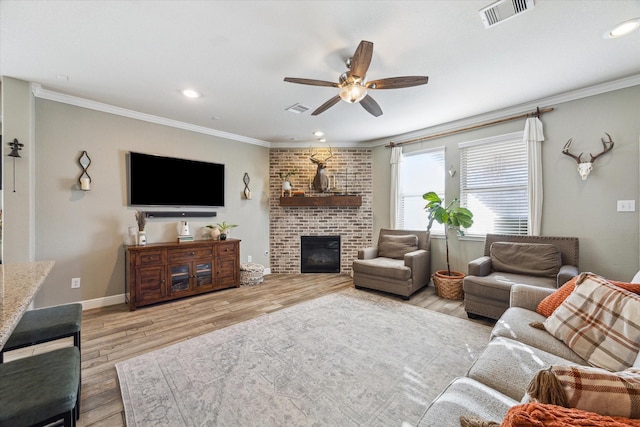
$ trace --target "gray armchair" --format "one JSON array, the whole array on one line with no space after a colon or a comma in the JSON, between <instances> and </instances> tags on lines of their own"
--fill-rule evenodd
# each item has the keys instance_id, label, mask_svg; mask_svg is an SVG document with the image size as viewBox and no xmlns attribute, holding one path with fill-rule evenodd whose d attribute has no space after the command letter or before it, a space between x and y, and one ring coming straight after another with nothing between
<instances>
[{"instance_id":1,"label":"gray armchair","mask_svg":"<svg viewBox=\"0 0 640 427\"><path fill-rule=\"evenodd\" d=\"M427 285L430 279L430 233L422 230L399 230L381 229L378 241L378 246L365 248L358 251L358 259L353 261L352 267L354 284L357 289L365 288L378 290L402 296L405 299L409 299L414 292Z\"/></svg>"},{"instance_id":2,"label":"gray armchair","mask_svg":"<svg viewBox=\"0 0 640 427\"><path fill-rule=\"evenodd\" d=\"M484 256L472 261L468 265L468 275L463 279L464 307L469 317L479 316L498 319L509 306L511 286L517 283L555 289L578 274L579 244L578 238L570 237L532 236L487 234L484 249Z\"/></svg>"}]
</instances>

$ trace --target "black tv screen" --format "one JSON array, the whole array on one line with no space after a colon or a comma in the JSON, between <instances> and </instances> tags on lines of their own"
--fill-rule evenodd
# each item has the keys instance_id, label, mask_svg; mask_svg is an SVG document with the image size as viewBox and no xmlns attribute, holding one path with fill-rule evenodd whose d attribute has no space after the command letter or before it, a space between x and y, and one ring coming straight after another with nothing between
<instances>
[{"instance_id":1,"label":"black tv screen","mask_svg":"<svg viewBox=\"0 0 640 427\"><path fill-rule=\"evenodd\" d=\"M221 164L130 152L128 158L128 202L130 206L215 207L224 207L225 195L225 165Z\"/></svg>"}]
</instances>

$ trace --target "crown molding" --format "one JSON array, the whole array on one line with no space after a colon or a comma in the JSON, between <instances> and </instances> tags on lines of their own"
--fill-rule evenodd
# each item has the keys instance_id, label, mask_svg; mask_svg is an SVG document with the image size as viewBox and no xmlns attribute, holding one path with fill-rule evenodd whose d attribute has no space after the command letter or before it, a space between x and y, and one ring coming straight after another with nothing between
<instances>
[{"instance_id":1,"label":"crown molding","mask_svg":"<svg viewBox=\"0 0 640 427\"><path fill-rule=\"evenodd\" d=\"M534 100L524 103L478 115L465 118L449 122L396 136L392 138L394 142L400 143L404 140L440 133L471 126L482 123L501 119L513 115L523 114L535 110L537 107L544 108L601 94L640 85L640 74L632 76L551 96ZM391 140L388 138L365 142L367 146L372 148L388 144Z\"/></svg>"},{"instance_id":2,"label":"crown molding","mask_svg":"<svg viewBox=\"0 0 640 427\"><path fill-rule=\"evenodd\" d=\"M201 126L194 125L188 123L139 112L119 107L53 91L43 88L40 84L32 83L32 92L35 97L107 113L134 119L167 126L241 142L266 147L271 147L269 142Z\"/></svg>"}]
</instances>

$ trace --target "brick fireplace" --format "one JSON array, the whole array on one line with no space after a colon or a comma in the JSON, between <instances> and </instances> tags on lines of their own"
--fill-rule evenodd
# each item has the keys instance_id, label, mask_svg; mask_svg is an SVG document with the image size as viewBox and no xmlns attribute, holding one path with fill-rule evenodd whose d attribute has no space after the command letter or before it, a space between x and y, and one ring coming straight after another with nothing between
<instances>
[{"instance_id":1,"label":"brick fireplace","mask_svg":"<svg viewBox=\"0 0 640 427\"><path fill-rule=\"evenodd\" d=\"M332 148L333 156L328 160L326 170L331 186L362 196L362 206L356 207L322 206L288 207L280 207L281 181L277 173L297 169L298 173L290 178L294 190L304 191L306 197L322 197L329 194L315 192L309 187L316 172L316 166L309 159L312 152L308 149L270 149L270 265L272 273L284 273L291 274L300 273L301 243L301 236L340 236L340 271L347 274L351 272L352 261L357 258L357 250L371 245L373 229L371 153L371 149L340 149ZM324 159L330 155L328 149L314 149L316 157Z\"/></svg>"}]
</instances>

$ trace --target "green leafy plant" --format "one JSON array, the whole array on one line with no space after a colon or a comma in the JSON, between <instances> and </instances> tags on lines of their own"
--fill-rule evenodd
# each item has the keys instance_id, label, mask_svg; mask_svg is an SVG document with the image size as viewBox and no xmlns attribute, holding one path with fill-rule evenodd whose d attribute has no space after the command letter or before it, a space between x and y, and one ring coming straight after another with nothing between
<instances>
[{"instance_id":1,"label":"green leafy plant","mask_svg":"<svg viewBox=\"0 0 640 427\"><path fill-rule=\"evenodd\" d=\"M454 199L445 206L444 201L434 191L423 194L423 198L428 202L424 209L428 212L428 221L427 231L430 231L434 221L444 225L445 227L445 240L446 254L447 272L450 277L451 273L449 258L448 235L450 230L455 230L459 236L464 236L464 232L461 228L468 228L472 226L473 222L473 213L465 207L455 206L459 201L458 197Z\"/></svg>"},{"instance_id":2,"label":"green leafy plant","mask_svg":"<svg viewBox=\"0 0 640 427\"><path fill-rule=\"evenodd\" d=\"M238 226L235 224L227 224L226 221L221 222L223 223L218 223L217 226L220 231L221 234L225 234L231 229ZM209 226L207 227L213 228L213 226Z\"/></svg>"},{"instance_id":3,"label":"green leafy plant","mask_svg":"<svg viewBox=\"0 0 640 427\"><path fill-rule=\"evenodd\" d=\"M297 174L298 172L299 171L295 168L291 170L290 170L284 174L281 172L278 173L280 179L287 182L289 177Z\"/></svg>"}]
</instances>

